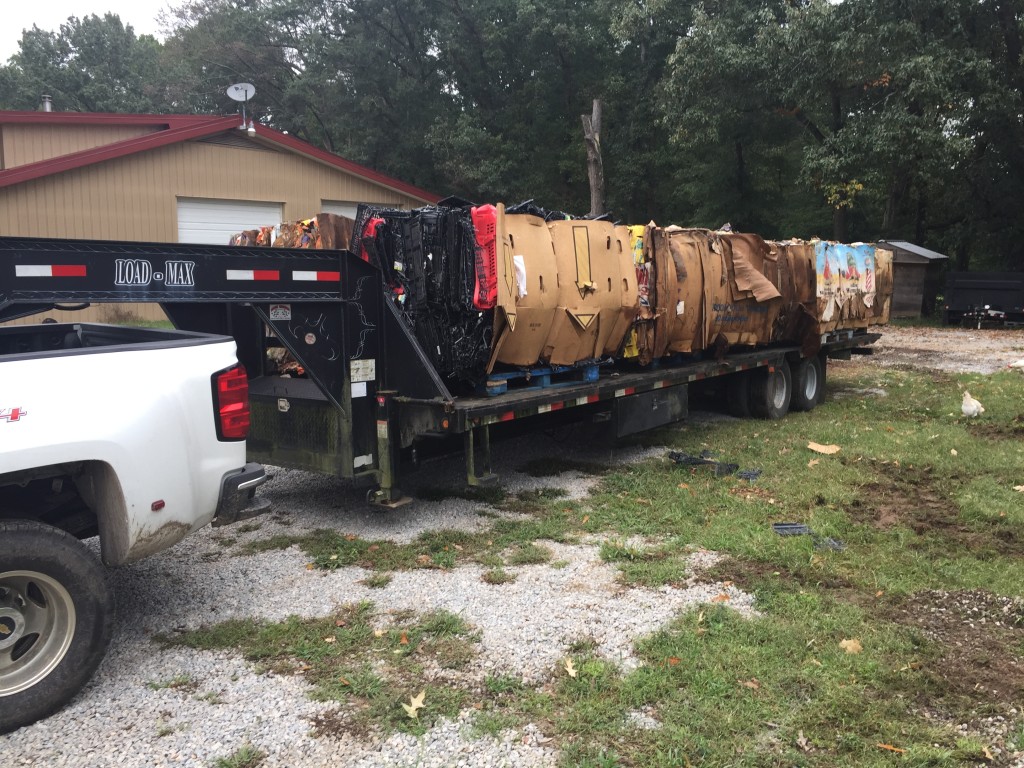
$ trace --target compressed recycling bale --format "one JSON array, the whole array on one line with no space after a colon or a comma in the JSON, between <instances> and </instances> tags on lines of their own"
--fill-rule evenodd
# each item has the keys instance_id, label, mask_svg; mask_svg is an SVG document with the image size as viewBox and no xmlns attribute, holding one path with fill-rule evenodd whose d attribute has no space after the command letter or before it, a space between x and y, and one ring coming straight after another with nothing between
<instances>
[{"instance_id":1,"label":"compressed recycling bale","mask_svg":"<svg viewBox=\"0 0 1024 768\"><path fill-rule=\"evenodd\" d=\"M804 356L814 355L820 347L820 331L817 310L815 255L813 244L798 240L769 243L774 258L765 262L765 274L778 288L782 296L782 303L771 336L773 342L799 342Z\"/></svg>"},{"instance_id":2,"label":"compressed recycling bale","mask_svg":"<svg viewBox=\"0 0 1024 768\"><path fill-rule=\"evenodd\" d=\"M558 273L558 306L542 359L552 364L567 365L601 356L606 350L620 347L636 313L636 284L625 276L624 260L631 264L632 258L628 245L612 223L605 221L564 220L549 222Z\"/></svg>"},{"instance_id":3,"label":"compressed recycling bale","mask_svg":"<svg viewBox=\"0 0 1024 768\"><path fill-rule=\"evenodd\" d=\"M318 235L315 247L326 249L349 250L351 245L355 222L351 218L329 213L318 213L315 219L315 223Z\"/></svg>"},{"instance_id":4,"label":"compressed recycling bale","mask_svg":"<svg viewBox=\"0 0 1024 768\"><path fill-rule=\"evenodd\" d=\"M872 244L845 244L828 241L818 241L814 243L817 273L817 308L822 333L846 329L863 329L874 323L888 321L888 306L891 299L891 251L881 251L885 266L880 281L878 251Z\"/></svg>"},{"instance_id":5,"label":"compressed recycling bale","mask_svg":"<svg viewBox=\"0 0 1024 768\"><path fill-rule=\"evenodd\" d=\"M730 345L756 345L770 342L775 321L782 304L780 291L764 274L764 263L770 260L770 249L760 235L730 232L711 234L711 249L723 257L720 262L724 279L707 280L709 271L705 270L705 300L711 300L711 311L704 314L711 321L705 332L705 338L714 343L726 343Z\"/></svg>"},{"instance_id":6,"label":"compressed recycling bale","mask_svg":"<svg viewBox=\"0 0 1024 768\"><path fill-rule=\"evenodd\" d=\"M500 330L495 336L495 360L508 365L527 366L536 364L542 357L551 332L559 298L557 267L551 235L544 218L528 214L506 214L504 205L499 205L497 228L500 241L498 292L496 320Z\"/></svg>"}]
</instances>

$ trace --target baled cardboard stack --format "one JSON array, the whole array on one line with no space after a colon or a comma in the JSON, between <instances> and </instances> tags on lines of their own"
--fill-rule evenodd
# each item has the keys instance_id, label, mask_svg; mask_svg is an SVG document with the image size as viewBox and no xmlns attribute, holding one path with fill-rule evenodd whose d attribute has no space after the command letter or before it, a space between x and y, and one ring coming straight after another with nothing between
<instances>
[{"instance_id":1,"label":"baled cardboard stack","mask_svg":"<svg viewBox=\"0 0 1024 768\"><path fill-rule=\"evenodd\" d=\"M568 365L618 354L638 312L637 280L630 251L628 230L606 221L576 220L547 221L533 214L508 214L502 205L498 205L498 232L503 256L499 265L499 287L495 326L495 345L491 363L525 366L539 364Z\"/></svg>"}]
</instances>

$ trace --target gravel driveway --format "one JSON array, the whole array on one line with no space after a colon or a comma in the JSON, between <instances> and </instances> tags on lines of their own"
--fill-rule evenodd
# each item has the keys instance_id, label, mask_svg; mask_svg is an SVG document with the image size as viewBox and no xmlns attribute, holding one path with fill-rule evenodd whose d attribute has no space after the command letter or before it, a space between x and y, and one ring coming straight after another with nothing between
<instances>
[{"instance_id":1,"label":"gravel driveway","mask_svg":"<svg viewBox=\"0 0 1024 768\"><path fill-rule=\"evenodd\" d=\"M666 623L680 608L710 601L726 589L738 611L753 611L752 599L730 586L702 582L696 575L678 587L649 589L621 586L615 567L600 560L600 540L550 546L563 568L545 564L509 567L519 578L500 587L482 582L480 566L397 572L383 590L361 584L367 573L357 566L326 572L307 569L307 556L296 547L253 555L238 554L245 542L327 528L369 539L412 540L423 531L446 529L478 530L493 523L493 511L481 516L482 503L461 500L421 501L385 514L366 510L363 493L333 478L279 469L261 492L273 502L274 516L261 518L259 530L207 529L159 556L112 572L119 604L114 644L94 679L67 708L47 720L0 738L0 751L7 765L90 766L210 766L249 743L267 754L264 766L554 765L557 755L533 729L504 732L500 738L473 735L471 709L431 729L424 737L357 738L348 734L312 737L311 721L335 705L311 700L303 677L260 673L236 654L162 647L152 636L236 618L282 619L292 614L304 617L328 616L341 604L372 600L380 617L391 611L445 609L461 616L481 633L480 654L465 673L481 680L489 674L509 674L535 685L547 680L572 641L592 637L600 655L629 668L633 641ZM952 371L993 372L1024 356L1024 332L892 328L885 330L873 362ZM549 437L538 435L497 445L495 459L511 492L555 486L583 498L596 478L573 472L540 479L512 471L533 456L551 456ZM621 464L665 453L660 449L616 450L586 442L558 447L558 455L601 464ZM408 485L458 485L463 475L460 460L427 462ZM714 563L715 553L696 551L690 556L694 567Z\"/></svg>"}]
</instances>

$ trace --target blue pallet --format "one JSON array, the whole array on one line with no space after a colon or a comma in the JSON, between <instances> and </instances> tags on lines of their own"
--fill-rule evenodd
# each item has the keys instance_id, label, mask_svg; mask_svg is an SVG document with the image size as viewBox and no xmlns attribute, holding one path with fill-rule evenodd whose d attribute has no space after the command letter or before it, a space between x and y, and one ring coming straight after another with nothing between
<instances>
[{"instance_id":1,"label":"blue pallet","mask_svg":"<svg viewBox=\"0 0 1024 768\"><path fill-rule=\"evenodd\" d=\"M599 381L599 367L611 361L587 360L571 366L545 366L494 373L490 374L484 384L478 391L488 396L495 396L506 393L510 388L518 390L531 390L563 387Z\"/></svg>"}]
</instances>

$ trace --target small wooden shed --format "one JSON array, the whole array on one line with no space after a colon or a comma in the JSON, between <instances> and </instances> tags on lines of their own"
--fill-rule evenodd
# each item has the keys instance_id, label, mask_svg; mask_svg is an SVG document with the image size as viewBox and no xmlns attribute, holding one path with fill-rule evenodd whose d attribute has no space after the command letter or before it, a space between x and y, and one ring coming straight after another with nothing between
<instances>
[{"instance_id":1,"label":"small wooden shed","mask_svg":"<svg viewBox=\"0 0 1024 768\"><path fill-rule=\"evenodd\" d=\"M939 282L939 267L948 256L909 242L900 240L878 241L878 246L892 250L894 254L893 279L893 297L890 316L894 318L916 318L921 316L926 300L934 304L935 295Z\"/></svg>"}]
</instances>

